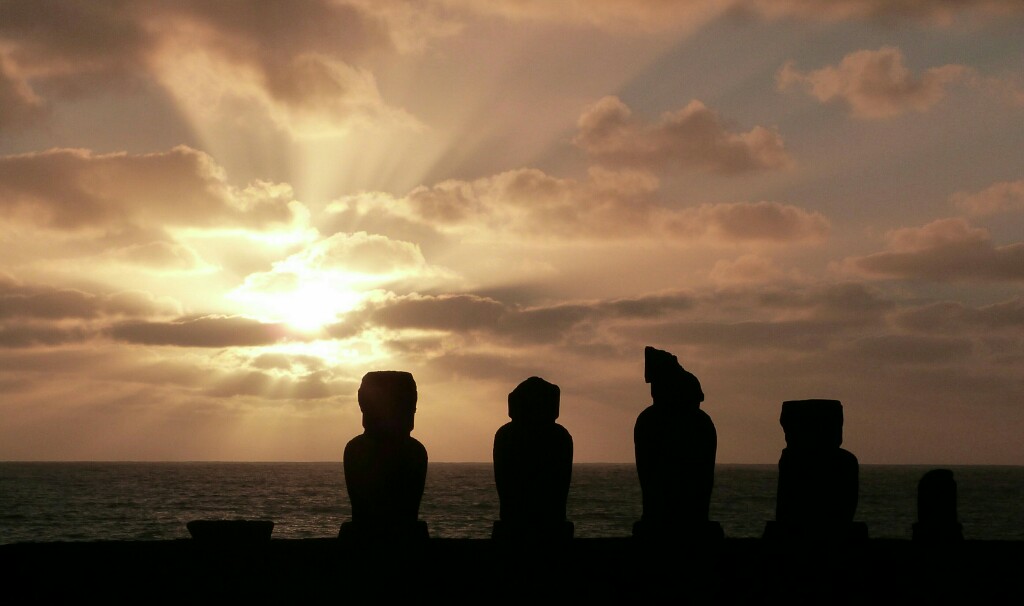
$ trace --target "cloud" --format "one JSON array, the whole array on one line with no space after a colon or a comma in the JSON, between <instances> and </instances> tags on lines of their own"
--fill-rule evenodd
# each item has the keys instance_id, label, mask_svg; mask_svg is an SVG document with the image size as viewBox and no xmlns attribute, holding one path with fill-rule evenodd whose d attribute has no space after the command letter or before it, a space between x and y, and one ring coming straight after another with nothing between
<instances>
[{"instance_id":1,"label":"cloud","mask_svg":"<svg viewBox=\"0 0 1024 606\"><path fill-rule=\"evenodd\" d=\"M729 132L719 115L696 99L680 110L663 114L658 122L648 125L634 118L630 109L617 97L607 96L586 108L578 121L578 131L574 143L600 162L613 165L649 168L677 168L729 174L784 168L792 163L779 134L762 126L740 133Z\"/></svg>"},{"instance_id":2,"label":"cloud","mask_svg":"<svg viewBox=\"0 0 1024 606\"><path fill-rule=\"evenodd\" d=\"M871 361L888 365L896 364L928 365L938 363L963 362L974 352L972 340L961 337L889 334L889 335L863 337L852 342L849 346L850 353Z\"/></svg>"},{"instance_id":3,"label":"cloud","mask_svg":"<svg viewBox=\"0 0 1024 606\"><path fill-rule=\"evenodd\" d=\"M1024 298L1018 297L1006 301L977 307L973 307L958 301L944 301L902 310L895 316L894 321L900 327L908 330L938 334L959 334L967 332L991 332L1003 335L1016 333L1024 335Z\"/></svg>"},{"instance_id":4,"label":"cloud","mask_svg":"<svg viewBox=\"0 0 1024 606\"><path fill-rule=\"evenodd\" d=\"M780 243L819 242L829 234L829 220L820 213L776 202L765 201L711 204L680 208L658 197L658 180L649 173L631 170L614 171L592 167L586 180L553 177L537 169L518 169L471 181L447 180L430 187L419 186L400 199L377 192L347 197L333 203L329 211L351 222L359 221L355 215L376 216L386 213L454 235L497 241L513 236L530 240L573 239L610 241L638 239L675 241L680 243L703 241L731 244L742 243Z\"/></svg>"},{"instance_id":5,"label":"cloud","mask_svg":"<svg viewBox=\"0 0 1024 606\"><path fill-rule=\"evenodd\" d=\"M0 4L0 47L5 49L9 64L22 75L22 81L0 77L0 101L10 96L11 82L20 83L20 98L31 99L25 83L59 97L98 93L147 78L173 85L192 86L196 84L166 76L187 57L202 57L217 68L221 86L242 93L249 90L285 115L298 120L341 125L349 121L363 121L402 115L382 102L372 75L354 64L371 52L410 49L422 45L422 38L450 33L451 28L442 25L428 6L415 11L421 18L412 20L411 9L364 2L336 2L329 0L303 0L282 5L272 2L250 2L241 10L233 3L145 0L128 3L78 0L48 1Z\"/></svg>"},{"instance_id":6,"label":"cloud","mask_svg":"<svg viewBox=\"0 0 1024 606\"><path fill-rule=\"evenodd\" d=\"M169 299L155 297L151 294L137 291L123 291L110 294L100 295L73 289L23 283L11 277L0 274L0 319L19 318L28 318L48 320L79 319L94 319L102 317L148 317L180 314L180 305Z\"/></svg>"},{"instance_id":7,"label":"cloud","mask_svg":"<svg viewBox=\"0 0 1024 606\"><path fill-rule=\"evenodd\" d=\"M291 187L259 181L239 189L228 183L223 170L206 154L184 146L178 146L166 152L133 155L125 153L98 154L80 149L55 149L43 152L0 157L0 212L13 219L56 230L73 230L93 227L110 228L153 223L179 227L242 227L257 229L286 226L296 218Z\"/></svg>"},{"instance_id":8,"label":"cloud","mask_svg":"<svg viewBox=\"0 0 1024 606\"><path fill-rule=\"evenodd\" d=\"M296 340L302 338L281 323L265 323L238 316L216 316L212 315L167 322L150 322L130 321L120 322L111 326L107 332L112 339L134 344L211 348L244 347L269 345L288 340Z\"/></svg>"},{"instance_id":9,"label":"cloud","mask_svg":"<svg viewBox=\"0 0 1024 606\"><path fill-rule=\"evenodd\" d=\"M952 200L957 207L962 209L973 215L989 215L1001 213L1024 211L1024 180L996 183L978 192L973 193L959 192L952 196Z\"/></svg>"},{"instance_id":10,"label":"cloud","mask_svg":"<svg viewBox=\"0 0 1024 606\"><path fill-rule=\"evenodd\" d=\"M988 231L982 228L974 228L962 217L937 220L918 228L902 228L887 233L888 250L861 257L847 259L844 264L865 275L909 279L920 279L941 282L968 281L1024 281L1024 242L1003 246L995 246Z\"/></svg>"},{"instance_id":11,"label":"cloud","mask_svg":"<svg viewBox=\"0 0 1024 606\"><path fill-rule=\"evenodd\" d=\"M911 22L939 26L949 26L959 21L988 22L1007 17L1012 18L1024 14L1024 8L1015 0L693 0L685 2L665 2L661 0L597 0L589 2L577 2L570 0L495 0L487 3L474 0L443 0L444 4L484 14L496 14L509 19L529 19L588 25L614 31L642 31L677 29L693 30L723 15L738 15L769 20L791 18L825 22L854 21Z\"/></svg>"},{"instance_id":12,"label":"cloud","mask_svg":"<svg viewBox=\"0 0 1024 606\"><path fill-rule=\"evenodd\" d=\"M821 213L775 202L753 202L713 204L703 204L695 209L682 211L679 216L668 220L668 230L682 235L709 234L718 240L735 242L746 241L768 241L781 242L820 241L828 235L831 223Z\"/></svg>"},{"instance_id":13,"label":"cloud","mask_svg":"<svg viewBox=\"0 0 1024 606\"><path fill-rule=\"evenodd\" d=\"M41 98L35 93L24 79L16 75L9 66L9 62L0 52L0 131L9 130L15 130L34 125L46 115L46 108Z\"/></svg>"},{"instance_id":14,"label":"cloud","mask_svg":"<svg viewBox=\"0 0 1024 606\"><path fill-rule=\"evenodd\" d=\"M85 341L92 338L96 335L95 331L87 327L79 326L64 326L27 322L15 323L8 323L0 324L0 347L9 348L48 347L63 345Z\"/></svg>"},{"instance_id":15,"label":"cloud","mask_svg":"<svg viewBox=\"0 0 1024 606\"><path fill-rule=\"evenodd\" d=\"M916 78L904 64L904 58L899 48L883 47L878 50L861 50L846 55L837 66L830 66L804 73L797 70L790 61L777 72L777 82L780 89L798 86L823 103L838 103L847 107L853 116L860 119L878 119L889 118L912 111L925 112L943 99L947 86L963 78L970 73L970 69L961 65L951 64L929 69Z\"/></svg>"},{"instance_id":16,"label":"cloud","mask_svg":"<svg viewBox=\"0 0 1024 606\"><path fill-rule=\"evenodd\" d=\"M746 254L732 260L726 259L717 260L708 275L718 284L730 284L763 283L786 279L788 276L771 259L755 254Z\"/></svg>"}]
</instances>

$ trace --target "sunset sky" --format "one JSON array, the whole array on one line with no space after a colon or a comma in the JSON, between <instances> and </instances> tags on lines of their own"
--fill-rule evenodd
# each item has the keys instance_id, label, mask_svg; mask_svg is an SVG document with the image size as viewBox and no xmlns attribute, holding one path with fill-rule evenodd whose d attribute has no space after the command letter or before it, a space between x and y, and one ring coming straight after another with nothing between
<instances>
[{"instance_id":1,"label":"sunset sky","mask_svg":"<svg viewBox=\"0 0 1024 606\"><path fill-rule=\"evenodd\" d=\"M642 366L646 344L672 352L700 379L719 438L718 463L776 463L785 442L778 419L783 400L831 397L845 405L844 446L866 464L1024 464L1024 2L1017 0L432 0L414 1L0 0L0 460L173 460L340 461L345 443L362 431L355 389L368 370L407 370L420 389L415 431L433 461L490 461L495 430L507 421L507 393L534 374L561 387L561 423L574 436L575 462L632 462L634 420L651 401Z\"/></svg>"}]
</instances>

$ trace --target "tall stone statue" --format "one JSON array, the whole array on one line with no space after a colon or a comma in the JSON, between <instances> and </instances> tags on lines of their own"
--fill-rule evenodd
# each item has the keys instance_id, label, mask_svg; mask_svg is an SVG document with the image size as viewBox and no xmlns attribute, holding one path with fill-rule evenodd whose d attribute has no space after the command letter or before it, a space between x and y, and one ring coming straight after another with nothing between
<instances>
[{"instance_id":1,"label":"tall stone statue","mask_svg":"<svg viewBox=\"0 0 1024 606\"><path fill-rule=\"evenodd\" d=\"M418 519L419 508L425 484L428 460L426 448L411 435L418 396L413 375L403 371L375 371L364 374L358 394L364 432L349 441L345 448L343 461L346 485L351 505L352 519L341 526L338 537L365 540L425 539L428 535L426 523Z\"/></svg>"},{"instance_id":2,"label":"tall stone statue","mask_svg":"<svg viewBox=\"0 0 1024 606\"><path fill-rule=\"evenodd\" d=\"M570 433L558 423L560 392L559 387L535 375L523 381L508 396L508 414L511 420L499 428L495 435L493 449L494 476L500 503L500 518L493 526L492 539L554 540L572 538L575 526L567 519L566 509L572 471L573 443Z\"/></svg>"},{"instance_id":3,"label":"tall stone statue","mask_svg":"<svg viewBox=\"0 0 1024 606\"><path fill-rule=\"evenodd\" d=\"M633 536L644 538L671 538L716 539L722 536L720 523L709 521L710 500L713 488L717 446L717 431L709 415L700 408L704 395L699 380L680 365L676 356L648 345L645 349L645 381L650 384L652 403L639 414L634 427L634 438L636 465L642 493L642 517L633 526Z\"/></svg>"},{"instance_id":4,"label":"tall stone statue","mask_svg":"<svg viewBox=\"0 0 1024 606\"><path fill-rule=\"evenodd\" d=\"M838 400L808 399L783 402L780 422L785 433L786 444L778 463L778 480L775 524L770 524L766 531L766 538L789 537L820 539L866 538L866 526L854 522L859 490L859 465L856 456L841 447L843 436L843 407Z\"/></svg>"}]
</instances>

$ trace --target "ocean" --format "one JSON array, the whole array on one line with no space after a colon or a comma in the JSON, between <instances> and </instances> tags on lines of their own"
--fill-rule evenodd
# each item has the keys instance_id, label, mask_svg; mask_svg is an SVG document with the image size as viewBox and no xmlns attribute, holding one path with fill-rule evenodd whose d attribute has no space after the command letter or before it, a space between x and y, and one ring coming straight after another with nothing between
<instances>
[{"instance_id":1,"label":"ocean","mask_svg":"<svg viewBox=\"0 0 1024 606\"><path fill-rule=\"evenodd\" d=\"M164 540L189 538L185 523L194 519L273 519L273 539L332 538L350 515L341 463L109 462L0 462L0 543L115 540ZM499 510L491 463L431 463L419 515L435 538L488 538ZM574 524L576 538L626 537L641 513L641 494L634 464L574 463L567 515ZM958 512L967 540L1024 540L1024 466L941 466L953 470L958 489ZM773 465L717 465L710 518L721 523L727 538L761 537L766 522L774 518L777 467ZM916 485L922 474L933 466L861 465L859 498L856 519L867 524L870 538L909 539L916 519Z\"/></svg>"}]
</instances>

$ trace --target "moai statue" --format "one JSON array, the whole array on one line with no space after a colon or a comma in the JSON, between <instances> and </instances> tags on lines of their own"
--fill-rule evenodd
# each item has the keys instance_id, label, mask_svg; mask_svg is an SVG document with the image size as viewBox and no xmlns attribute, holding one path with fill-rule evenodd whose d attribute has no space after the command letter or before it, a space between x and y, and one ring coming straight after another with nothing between
<instances>
[{"instance_id":1,"label":"moai statue","mask_svg":"<svg viewBox=\"0 0 1024 606\"><path fill-rule=\"evenodd\" d=\"M493 449L494 476L500 503L499 520L494 523L491 538L499 540L548 541L573 538L574 524L567 520L566 510L571 478L573 457L573 442L570 433L558 423L560 387L535 376L522 381L508 396L508 414L511 420L499 428L495 435Z\"/></svg>"},{"instance_id":2,"label":"moai statue","mask_svg":"<svg viewBox=\"0 0 1024 606\"><path fill-rule=\"evenodd\" d=\"M785 433L786 444L778 463L778 480L775 524L769 523L765 533L766 538L815 538L824 540L866 538L866 525L854 522L859 490L859 462L853 454L842 448L843 410L841 401L825 399L790 400L783 403L780 421Z\"/></svg>"},{"instance_id":3,"label":"moai statue","mask_svg":"<svg viewBox=\"0 0 1024 606\"><path fill-rule=\"evenodd\" d=\"M962 524L958 521L957 508L957 486L952 471L948 469L932 469L924 474L918 483L917 504L917 522L912 525L912 540L931 544L938 543L951 543L963 540Z\"/></svg>"},{"instance_id":4,"label":"moai statue","mask_svg":"<svg viewBox=\"0 0 1024 606\"><path fill-rule=\"evenodd\" d=\"M633 526L633 537L649 539L673 539L710 540L722 538L721 524L709 520L710 500L713 486L717 448L717 432L709 415L699 408L705 397L698 379L680 365L676 355L648 346L645 350L645 381L650 384L652 403L639 414L634 427L634 438L636 465L642 493L642 516Z\"/></svg>"},{"instance_id":5,"label":"moai statue","mask_svg":"<svg viewBox=\"0 0 1024 606\"><path fill-rule=\"evenodd\" d=\"M416 384L411 373L400 371L375 371L364 374L358 394L364 432L349 441L344 450L344 469L346 485L351 505L351 521L342 523L338 538L366 541L418 540L428 538L427 524L417 518L425 483L428 459L425 447L410 435L414 426L417 398Z\"/></svg>"}]
</instances>

